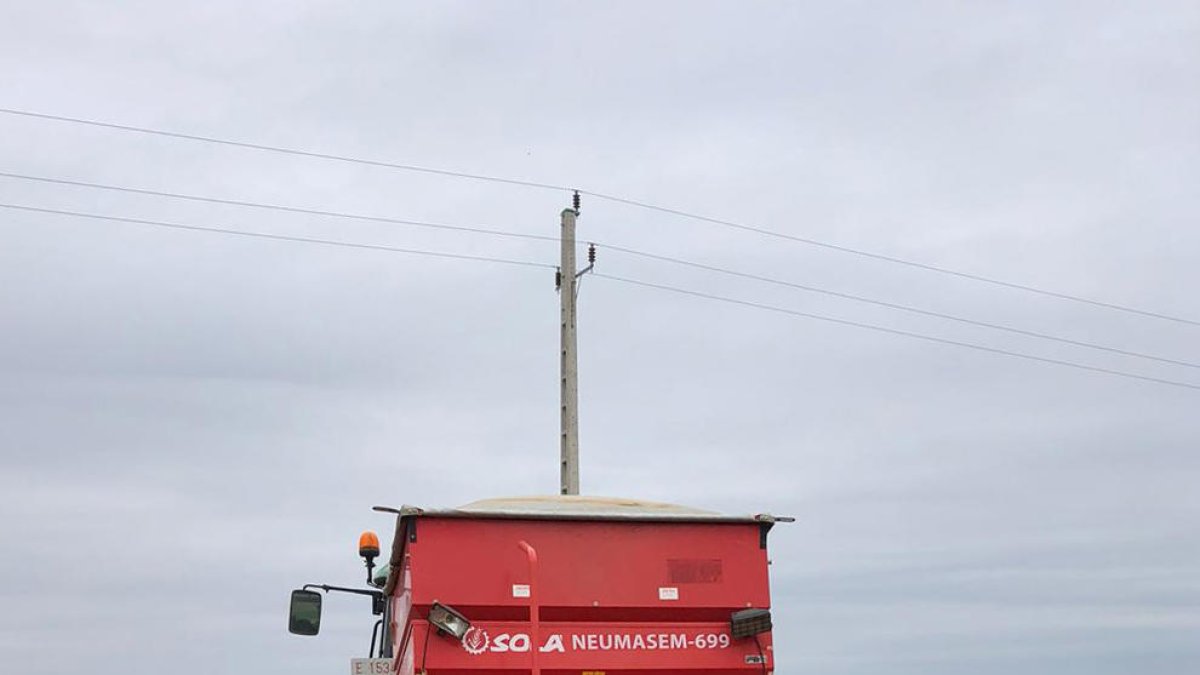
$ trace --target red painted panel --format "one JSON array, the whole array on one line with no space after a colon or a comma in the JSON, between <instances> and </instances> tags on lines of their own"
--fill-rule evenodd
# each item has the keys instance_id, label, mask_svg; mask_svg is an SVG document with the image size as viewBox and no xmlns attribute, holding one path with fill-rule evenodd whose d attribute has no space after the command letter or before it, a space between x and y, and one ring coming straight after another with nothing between
<instances>
[{"instance_id":1,"label":"red painted panel","mask_svg":"<svg viewBox=\"0 0 1200 675\"><path fill-rule=\"evenodd\" d=\"M403 572L396 582L393 601L398 675L411 675L426 668L431 675L493 675L529 673L560 675L601 672L607 675L725 675L770 672L773 667L771 634L759 635L766 664L761 663L755 640L732 640L727 622L732 611L750 606L769 608L767 553L761 546L758 523L697 523L439 518L416 516L408 528L415 528L415 539L406 539ZM424 616L435 599L462 611L473 624L463 641L428 632ZM524 541L536 549L536 574L531 574L531 557L518 543ZM540 620L534 624L530 605L536 601Z\"/></svg>"},{"instance_id":2,"label":"red painted panel","mask_svg":"<svg viewBox=\"0 0 1200 675\"><path fill-rule=\"evenodd\" d=\"M425 606L436 599L461 609L470 608L484 618L525 619L528 602L520 586L530 583L528 560L516 542L526 540L537 550L539 558L538 596L544 619L572 619L572 609L582 618L664 618L673 613L694 617L697 609L715 610L709 618L726 615L728 609L769 606L766 553L759 545L759 526L752 523L656 523L642 522L417 518L415 542L409 542L413 604ZM653 610L659 614L631 613L622 616L620 609Z\"/></svg>"}]
</instances>

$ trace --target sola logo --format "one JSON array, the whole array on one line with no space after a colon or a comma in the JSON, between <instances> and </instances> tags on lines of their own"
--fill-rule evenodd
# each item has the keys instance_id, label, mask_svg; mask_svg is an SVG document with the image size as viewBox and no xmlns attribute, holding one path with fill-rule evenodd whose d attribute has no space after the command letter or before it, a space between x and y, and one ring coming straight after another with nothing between
<instances>
[{"instance_id":1,"label":"sola logo","mask_svg":"<svg viewBox=\"0 0 1200 675\"><path fill-rule=\"evenodd\" d=\"M462 639L462 645L465 651L473 655L479 655L487 651L490 643L490 639L488 633L483 629L476 627L470 627L464 635Z\"/></svg>"}]
</instances>

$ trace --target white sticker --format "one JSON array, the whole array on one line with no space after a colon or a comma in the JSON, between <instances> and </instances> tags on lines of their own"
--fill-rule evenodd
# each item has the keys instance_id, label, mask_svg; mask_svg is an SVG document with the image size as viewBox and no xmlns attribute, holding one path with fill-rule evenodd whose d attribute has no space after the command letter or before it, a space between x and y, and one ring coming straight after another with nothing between
<instances>
[{"instance_id":1,"label":"white sticker","mask_svg":"<svg viewBox=\"0 0 1200 675\"><path fill-rule=\"evenodd\" d=\"M526 584L512 584L512 597L517 598L527 598L531 596L530 586Z\"/></svg>"},{"instance_id":2,"label":"white sticker","mask_svg":"<svg viewBox=\"0 0 1200 675\"><path fill-rule=\"evenodd\" d=\"M659 600L678 600L679 596L678 587L660 587L658 590Z\"/></svg>"}]
</instances>

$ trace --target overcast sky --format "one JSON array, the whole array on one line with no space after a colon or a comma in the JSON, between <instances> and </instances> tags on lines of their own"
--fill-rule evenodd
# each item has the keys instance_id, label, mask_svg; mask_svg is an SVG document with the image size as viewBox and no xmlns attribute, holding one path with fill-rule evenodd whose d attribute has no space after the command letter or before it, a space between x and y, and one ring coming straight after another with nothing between
<instances>
[{"instance_id":1,"label":"overcast sky","mask_svg":"<svg viewBox=\"0 0 1200 675\"><path fill-rule=\"evenodd\" d=\"M21 2L0 2L0 107L577 187L959 271L1199 321L1200 6L1193 2L603 3ZM372 619L363 600L331 596L319 639L286 634L287 592L306 582L354 584L362 574L353 546L361 528L391 529L372 504L452 506L488 496L557 491L558 310L552 270L222 235L0 209L0 670L11 673L337 673L366 649ZM670 501L736 513L769 511L799 518L771 533L772 575L779 673L1174 674L1200 671L1200 391L938 344L590 277L580 291L583 492ZM0 113L0 172L556 236L569 194L190 142ZM580 238L1184 362L1200 363L1200 326L1088 306L584 196ZM556 264L557 244L199 203L0 178L0 203ZM600 250L601 273L1140 375L1200 385L1198 369L1057 343Z\"/></svg>"}]
</instances>

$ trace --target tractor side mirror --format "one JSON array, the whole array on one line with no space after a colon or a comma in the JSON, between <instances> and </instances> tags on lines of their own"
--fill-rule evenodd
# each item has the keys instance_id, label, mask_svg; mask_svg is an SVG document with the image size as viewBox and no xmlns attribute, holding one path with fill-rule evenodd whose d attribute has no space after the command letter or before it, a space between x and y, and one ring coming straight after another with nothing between
<instances>
[{"instance_id":1,"label":"tractor side mirror","mask_svg":"<svg viewBox=\"0 0 1200 675\"><path fill-rule=\"evenodd\" d=\"M320 627L322 596L319 592L304 590L294 590L291 594L288 629L290 633L307 636L317 635Z\"/></svg>"}]
</instances>

